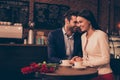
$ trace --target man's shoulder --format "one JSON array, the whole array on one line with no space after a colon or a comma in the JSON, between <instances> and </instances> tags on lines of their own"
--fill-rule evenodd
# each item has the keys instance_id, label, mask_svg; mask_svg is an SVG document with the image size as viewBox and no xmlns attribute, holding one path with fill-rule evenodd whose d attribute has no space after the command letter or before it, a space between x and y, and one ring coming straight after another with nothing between
<instances>
[{"instance_id":1,"label":"man's shoulder","mask_svg":"<svg viewBox=\"0 0 120 80\"><path fill-rule=\"evenodd\" d=\"M58 33L62 31L62 28L57 28L59 29L56 29L50 32L51 33Z\"/></svg>"},{"instance_id":2,"label":"man's shoulder","mask_svg":"<svg viewBox=\"0 0 120 80\"><path fill-rule=\"evenodd\" d=\"M58 28L60 29L51 30L53 31L49 32L48 36L57 36L61 34L62 34L62 28Z\"/></svg>"}]
</instances>

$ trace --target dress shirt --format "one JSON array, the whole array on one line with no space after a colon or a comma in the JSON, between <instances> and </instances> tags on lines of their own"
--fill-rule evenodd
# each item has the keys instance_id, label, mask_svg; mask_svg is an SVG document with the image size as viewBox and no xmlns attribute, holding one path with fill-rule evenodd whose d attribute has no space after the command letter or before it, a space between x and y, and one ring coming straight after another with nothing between
<instances>
[{"instance_id":1,"label":"dress shirt","mask_svg":"<svg viewBox=\"0 0 120 80\"><path fill-rule=\"evenodd\" d=\"M70 36L68 36L63 27L62 29L64 36L65 46L66 50L66 54L68 57L69 60L70 55L73 54L73 50L74 42L74 38L73 37L74 33Z\"/></svg>"}]
</instances>

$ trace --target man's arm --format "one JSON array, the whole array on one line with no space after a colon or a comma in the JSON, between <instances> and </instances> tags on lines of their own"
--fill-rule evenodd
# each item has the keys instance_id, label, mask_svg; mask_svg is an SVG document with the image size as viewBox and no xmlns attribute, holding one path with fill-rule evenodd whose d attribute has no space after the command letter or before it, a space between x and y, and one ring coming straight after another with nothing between
<instances>
[{"instance_id":1,"label":"man's arm","mask_svg":"<svg viewBox=\"0 0 120 80\"><path fill-rule=\"evenodd\" d=\"M49 62L59 63L60 62L60 58L59 58L55 55L57 55L56 46L57 48L56 44L56 40L55 36L53 32L50 32L48 35L48 58Z\"/></svg>"}]
</instances>

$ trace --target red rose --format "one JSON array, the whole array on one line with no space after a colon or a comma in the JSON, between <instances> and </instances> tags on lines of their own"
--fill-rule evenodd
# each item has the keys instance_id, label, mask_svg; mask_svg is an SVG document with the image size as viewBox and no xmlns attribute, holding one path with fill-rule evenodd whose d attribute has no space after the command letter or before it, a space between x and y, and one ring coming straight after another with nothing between
<instances>
[{"instance_id":1,"label":"red rose","mask_svg":"<svg viewBox=\"0 0 120 80\"><path fill-rule=\"evenodd\" d=\"M27 74L32 72L32 69L28 66L23 68L22 67L21 71L23 74Z\"/></svg>"},{"instance_id":2,"label":"red rose","mask_svg":"<svg viewBox=\"0 0 120 80\"><path fill-rule=\"evenodd\" d=\"M37 64L36 63L33 67L32 65L32 68L34 72L39 70L40 68L41 67Z\"/></svg>"},{"instance_id":3,"label":"red rose","mask_svg":"<svg viewBox=\"0 0 120 80\"><path fill-rule=\"evenodd\" d=\"M40 70L41 73L47 73L48 72L48 68L46 67L42 67Z\"/></svg>"},{"instance_id":4,"label":"red rose","mask_svg":"<svg viewBox=\"0 0 120 80\"><path fill-rule=\"evenodd\" d=\"M43 65L40 67L45 68L48 66L46 64L41 64Z\"/></svg>"},{"instance_id":5,"label":"red rose","mask_svg":"<svg viewBox=\"0 0 120 80\"><path fill-rule=\"evenodd\" d=\"M34 62L29 65L31 66L35 66L37 63Z\"/></svg>"}]
</instances>

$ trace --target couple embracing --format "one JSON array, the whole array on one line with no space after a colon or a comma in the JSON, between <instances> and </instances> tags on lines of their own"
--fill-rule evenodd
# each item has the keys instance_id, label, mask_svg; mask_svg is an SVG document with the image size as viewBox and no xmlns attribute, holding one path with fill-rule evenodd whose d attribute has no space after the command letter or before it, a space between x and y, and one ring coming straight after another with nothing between
<instances>
[{"instance_id":1,"label":"couple embracing","mask_svg":"<svg viewBox=\"0 0 120 80\"><path fill-rule=\"evenodd\" d=\"M68 59L70 60L70 63L73 63L77 61L77 62L82 61L85 66L93 67L97 67L99 76L92 80L114 80L113 77L112 71L110 67L110 55L108 41L108 37L106 33L101 30L98 24L95 19L94 15L93 14L90 10L82 10L79 12L70 10L64 14L64 24L62 28L55 30L49 33L48 38L48 57L49 61L55 63L59 63L61 60Z\"/></svg>"}]
</instances>

